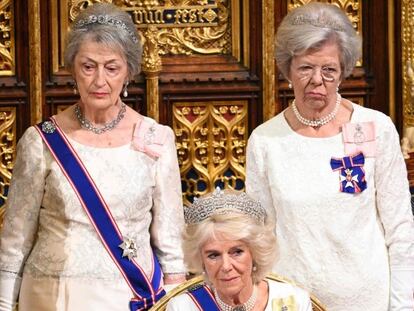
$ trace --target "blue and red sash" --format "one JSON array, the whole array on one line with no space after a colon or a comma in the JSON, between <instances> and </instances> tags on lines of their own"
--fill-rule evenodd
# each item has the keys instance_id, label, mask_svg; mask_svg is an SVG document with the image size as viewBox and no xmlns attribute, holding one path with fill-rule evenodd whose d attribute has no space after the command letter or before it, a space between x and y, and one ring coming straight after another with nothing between
<instances>
[{"instance_id":1,"label":"blue and red sash","mask_svg":"<svg viewBox=\"0 0 414 311\"><path fill-rule=\"evenodd\" d=\"M187 291L187 293L193 301L200 311L220 311L220 310L214 298L214 296L210 289L205 285L201 285Z\"/></svg>"},{"instance_id":2,"label":"blue and red sash","mask_svg":"<svg viewBox=\"0 0 414 311\"><path fill-rule=\"evenodd\" d=\"M153 273L150 280L145 273L133 257L125 255L125 249L121 248L121 245L129 244L122 235L107 205L91 177L76 153L63 133L52 118L51 121L46 121L37 125L36 128L77 195L81 204L95 229L103 244L134 294L134 298L130 300L130 311L140 311L147 310L157 301L166 294L161 286L162 272L158 260L153 252Z\"/></svg>"}]
</instances>

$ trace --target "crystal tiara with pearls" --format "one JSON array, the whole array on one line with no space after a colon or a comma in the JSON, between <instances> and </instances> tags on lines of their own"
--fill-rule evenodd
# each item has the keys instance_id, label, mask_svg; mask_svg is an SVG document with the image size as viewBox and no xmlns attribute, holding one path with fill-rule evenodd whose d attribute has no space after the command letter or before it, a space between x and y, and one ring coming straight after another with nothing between
<instances>
[{"instance_id":1,"label":"crystal tiara with pearls","mask_svg":"<svg viewBox=\"0 0 414 311\"><path fill-rule=\"evenodd\" d=\"M87 18L78 20L73 26L74 29L80 29L86 27L87 25L98 24L114 26L121 29L125 30L131 37L134 43L138 43L139 41L134 32L130 29L128 27L125 23L117 19L115 19L108 15L89 15Z\"/></svg>"},{"instance_id":2,"label":"crystal tiara with pearls","mask_svg":"<svg viewBox=\"0 0 414 311\"><path fill-rule=\"evenodd\" d=\"M336 21L330 18L328 18L324 16L319 16L315 18L309 15L305 15L301 14L292 18L291 23L293 25L310 25L321 28L328 28L334 30L343 32L345 31L343 26Z\"/></svg>"},{"instance_id":3,"label":"crystal tiara with pearls","mask_svg":"<svg viewBox=\"0 0 414 311\"><path fill-rule=\"evenodd\" d=\"M228 214L233 212L237 212L251 217L261 223L265 223L266 212L262 205L257 201L252 199L244 192L228 191L224 191L217 187L212 194L198 198L194 198L194 201L192 205L184 207L184 216L186 224L194 224L202 221L214 214Z\"/></svg>"}]
</instances>

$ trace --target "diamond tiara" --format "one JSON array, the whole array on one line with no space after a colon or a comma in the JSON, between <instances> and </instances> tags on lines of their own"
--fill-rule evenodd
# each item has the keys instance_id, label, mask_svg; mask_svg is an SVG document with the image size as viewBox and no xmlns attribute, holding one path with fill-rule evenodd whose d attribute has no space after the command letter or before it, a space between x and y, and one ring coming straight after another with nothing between
<instances>
[{"instance_id":1,"label":"diamond tiara","mask_svg":"<svg viewBox=\"0 0 414 311\"><path fill-rule=\"evenodd\" d=\"M186 224L194 224L202 221L214 214L228 214L236 212L241 213L254 218L260 223L264 223L266 216L266 211L258 201L252 199L245 192L228 191L224 191L217 187L212 194L199 198L194 198L194 201L192 205L184 207L184 216Z\"/></svg>"},{"instance_id":2,"label":"diamond tiara","mask_svg":"<svg viewBox=\"0 0 414 311\"><path fill-rule=\"evenodd\" d=\"M117 27L126 31L131 37L134 43L138 43L139 41L134 32L130 29L128 27L125 23L119 20L113 18L108 15L90 15L85 19L81 19L74 24L73 28L76 29L80 29L86 27L87 25L96 24L109 25Z\"/></svg>"},{"instance_id":3,"label":"diamond tiara","mask_svg":"<svg viewBox=\"0 0 414 311\"><path fill-rule=\"evenodd\" d=\"M316 27L324 28L328 28L334 30L343 32L345 31L343 26L336 21L331 19L324 16L318 16L315 20L315 18L308 15L305 15L301 14L299 15L294 17L291 22L292 25L312 25Z\"/></svg>"}]
</instances>

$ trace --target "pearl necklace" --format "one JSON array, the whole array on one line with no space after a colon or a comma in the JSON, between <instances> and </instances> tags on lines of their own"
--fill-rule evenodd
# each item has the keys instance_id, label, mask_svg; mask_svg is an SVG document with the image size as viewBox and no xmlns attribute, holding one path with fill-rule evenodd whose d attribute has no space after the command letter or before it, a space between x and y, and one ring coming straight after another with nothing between
<instances>
[{"instance_id":1,"label":"pearl necklace","mask_svg":"<svg viewBox=\"0 0 414 311\"><path fill-rule=\"evenodd\" d=\"M231 306L222 301L219 296L215 288L214 289L214 296L221 311L251 311L253 308L256 302L257 296L257 287L254 285L252 294L248 300L244 303L240 305L235 306Z\"/></svg>"},{"instance_id":2,"label":"pearl necklace","mask_svg":"<svg viewBox=\"0 0 414 311\"><path fill-rule=\"evenodd\" d=\"M82 128L84 128L87 130L91 131L96 134L101 134L107 131L109 131L115 128L122 119L124 118L126 110L126 106L123 102L116 118L117 119L115 119L103 125L105 126L99 127L94 126L92 122L85 118L79 106L80 105L76 105L74 111L75 115L79 122Z\"/></svg>"},{"instance_id":3,"label":"pearl necklace","mask_svg":"<svg viewBox=\"0 0 414 311\"><path fill-rule=\"evenodd\" d=\"M333 111L324 117L318 119L312 120L307 119L302 116L299 112L295 103L295 100L293 100L292 105L292 109L296 118L297 118L299 122L307 126L314 127L320 127L328 123L334 119L339 109L340 104L341 100L341 96L338 92L335 107Z\"/></svg>"}]
</instances>

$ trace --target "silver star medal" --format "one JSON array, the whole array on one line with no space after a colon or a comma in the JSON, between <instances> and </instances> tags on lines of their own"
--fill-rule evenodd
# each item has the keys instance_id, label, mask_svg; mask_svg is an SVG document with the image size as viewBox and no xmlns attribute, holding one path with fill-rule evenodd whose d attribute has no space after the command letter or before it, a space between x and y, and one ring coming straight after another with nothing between
<instances>
[{"instance_id":1,"label":"silver star medal","mask_svg":"<svg viewBox=\"0 0 414 311\"><path fill-rule=\"evenodd\" d=\"M129 238L125 237L123 241L119 246L123 251L122 257L129 257L127 258L131 261L132 259L137 257L137 247L134 240Z\"/></svg>"},{"instance_id":2,"label":"silver star medal","mask_svg":"<svg viewBox=\"0 0 414 311\"><path fill-rule=\"evenodd\" d=\"M352 181L354 181L358 183L358 174L354 175L352 175L353 170L349 169L347 169L345 170L346 176L340 175L340 181L347 181L345 187L345 188L350 187L354 188Z\"/></svg>"}]
</instances>

